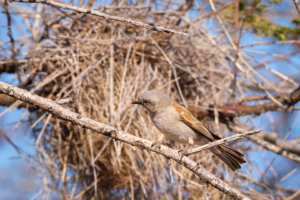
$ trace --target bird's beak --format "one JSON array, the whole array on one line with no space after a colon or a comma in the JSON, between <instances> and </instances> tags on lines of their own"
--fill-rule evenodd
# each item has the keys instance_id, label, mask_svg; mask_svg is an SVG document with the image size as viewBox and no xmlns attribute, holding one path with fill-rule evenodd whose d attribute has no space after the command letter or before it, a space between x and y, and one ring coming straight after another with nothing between
<instances>
[{"instance_id":1,"label":"bird's beak","mask_svg":"<svg viewBox=\"0 0 300 200\"><path fill-rule=\"evenodd\" d=\"M134 99L136 100L132 101L132 104L141 104L141 103L138 99Z\"/></svg>"}]
</instances>

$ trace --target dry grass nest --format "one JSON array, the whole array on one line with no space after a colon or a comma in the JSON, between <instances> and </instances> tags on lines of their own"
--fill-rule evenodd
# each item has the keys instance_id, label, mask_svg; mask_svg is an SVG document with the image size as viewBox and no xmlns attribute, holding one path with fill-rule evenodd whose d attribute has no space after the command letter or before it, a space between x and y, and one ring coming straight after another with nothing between
<instances>
[{"instance_id":1,"label":"dry grass nest","mask_svg":"<svg viewBox=\"0 0 300 200\"><path fill-rule=\"evenodd\" d=\"M43 25L46 31L32 42L24 41L28 50L26 57L27 61L21 67L21 76L26 82L22 87L44 97L55 100L72 97L75 101L65 106L83 115L148 140L155 141L162 135L153 125L146 110L131 104L131 101L144 91L156 88L180 103L213 108L216 105L226 105L235 102L245 88L239 81L249 78L241 72L236 80L238 91L234 95L231 87L235 77L233 73L233 62L227 57L233 49L227 42L212 36L206 29L204 22L200 22L180 31L190 33L189 37L146 30L129 24L103 20L97 17L73 12L67 12L47 7L42 14ZM44 182L44 186L56 190L63 199L81 198L86 199L93 198L96 189L99 199L117 199L134 197L138 199L162 199L179 198L182 194L187 199L199 199L202 195L202 187L197 177L187 169L172 161L173 182L169 174L170 167L163 156L128 145L62 120L35 108L27 107L31 111L29 118L36 141L38 153L35 160L37 172ZM208 152L202 152L189 157L202 164L208 170L241 190L246 190L249 186L240 173L232 173L221 161ZM172 28L176 22L186 20L183 13L157 13L150 9L118 9L117 14L137 21L150 22L156 21L156 25ZM209 118L202 118L203 122L214 132L224 138L230 131L227 126ZM238 141L231 145L247 155L248 143ZM210 186L211 199L220 199L224 195ZM106 13L115 14L116 9L106 9ZM178 143L174 149L183 148Z\"/></svg>"}]
</instances>

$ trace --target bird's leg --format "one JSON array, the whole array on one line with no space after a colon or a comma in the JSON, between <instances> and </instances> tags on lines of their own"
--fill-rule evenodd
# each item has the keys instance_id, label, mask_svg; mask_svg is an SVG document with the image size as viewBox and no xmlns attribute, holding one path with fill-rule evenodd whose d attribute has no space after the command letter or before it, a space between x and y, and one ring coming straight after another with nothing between
<instances>
[{"instance_id":1,"label":"bird's leg","mask_svg":"<svg viewBox=\"0 0 300 200\"><path fill-rule=\"evenodd\" d=\"M166 139L165 138L163 134L159 139L158 141L152 143L151 147L155 146L155 151L158 147L159 149L162 144L168 146L169 146L169 143L162 140Z\"/></svg>"},{"instance_id":2,"label":"bird's leg","mask_svg":"<svg viewBox=\"0 0 300 200\"><path fill-rule=\"evenodd\" d=\"M182 154L181 155L181 160L183 157L184 156L187 154L187 150L188 150L190 146L194 144L194 142L192 138L188 138L188 145L186 145L186 147L184 149L178 150L178 153Z\"/></svg>"},{"instance_id":3,"label":"bird's leg","mask_svg":"<svg viewBox=\"0 0 300 200\"><path fill-rule=\"evenodd\" d=\"M168 139L168 145L171 149L172 148L175 146L175 142L172 140Z\"/></svg>"}]
</instances>

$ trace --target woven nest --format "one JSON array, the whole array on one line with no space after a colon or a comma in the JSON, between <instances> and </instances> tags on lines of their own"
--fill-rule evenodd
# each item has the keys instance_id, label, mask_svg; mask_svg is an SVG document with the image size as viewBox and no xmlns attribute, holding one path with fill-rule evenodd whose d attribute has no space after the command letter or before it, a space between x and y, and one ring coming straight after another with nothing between
<instances>
[{"instance_id":1,"label":"woven nest","mask_svg":"<svg viewBox=\"0 0 300 200\"><path fill-rule=\"evenodd\" d=\"M94 16L62 11L54 8L44 7L41 18L46 31L33 35L34 42L23 41L28 50L26 60L20 69L21 75L26 83L22 87L44 97L54 100L72 97L75 101L65 106L85 116L148 140L157 141L161 134L153 125L146 110L131 104L132 100L144 91L156 88L182 104L205 107L213 110L214 105L228 105L244 95L243 90L248 90L241 80L248 80L251 75L239 74L236 78L237 92L233 94L232 85L235 79L233 72L234 63L227 57L234 50L222 37L216 37L207 31L203 20L179 31L190 33L189 37L173 34L166 34L137 27L130 24L107 21ZM56 190L62 199L71 199L75 198L92 199L96 193L100 199L127 199L131 198L142 199L169 199L173 198L198 199L202 196L202 188L198 177L182 166L172 161L172 176L169 175L170 167L165 157L128 145L62 120L35 108L29 107L30 111L30 120L38 151L36 168L44 182L44 187ZM151 23L168 28L174 28L174 24L185 21L184 12L155 12L155 8L127 9L114 9L106 8L104 12L147 23ZM241 190L246 190L250 186L241 173L233 173L220 159L216 159L210 152L200 152L189 157L202 165L208 170ZM226 126L212 118L202 118L203 122L214 132L224 138L230 131ZM247 156L248 143L236 142L232 146L238 149ZM210 195L212 199L224 199L222 193L210 186ZM180 144L176 144L175 149L184 148ZM140 0L135 6L144 4ZM251 169L249 159L247 165Z\"/></svg>"}]
</instances>

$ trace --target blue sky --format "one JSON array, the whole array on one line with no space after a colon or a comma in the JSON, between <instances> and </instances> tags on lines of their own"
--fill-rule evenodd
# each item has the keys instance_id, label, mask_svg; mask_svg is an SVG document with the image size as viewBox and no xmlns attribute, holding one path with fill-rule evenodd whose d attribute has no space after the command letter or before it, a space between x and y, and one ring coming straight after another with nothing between
<instances>
[{"instance_id":1,"label":"blue sky","mask_svg":"<svg viewBox=\"0 0 300 200\"><path fill-rule=\"evenodd\" d=\"M2 188L0 191L0 199L17 199L21 197L28 199L36 192L39 191L40 181L34 174L27 164L19 155L12 145L10 145L1 135L0 144L0 172L0 188ZM15 132L14 129L18 122L21 118L25 109L14 109L13 111L7 112L4 116L0 117L0 126L10 138L14 144L24 150L29 154L35 154L34 140L30 136L30 132L27 126L22 123L20 126ZM2 81L16 85L17 83L15 75L3 73L0 76L0 81ZM5 107L0 107L0 113L5 110ZM24 185L28 185L25 188Z\"/></svg>"},{"instance_id":2,"label":"blue sky","mask_svg":"<svg viewBox=\"0 0 300 200\"><path fill-rule=\"evenodd\" d=\"M28 199L32 196L32 194L38 191L40 185L40 181L34 174L28 166L26 162L19 156L17 152L12 145L10 145L1 135L0 146L0 172L0 199L17 199L21 197ZM13 141L15 145L26 151L27 153L31 154L35 154L34 140L30 136L29 131L25 132L26 128L22 124L17 131L13 131L14 127L17 123L22 115L24 109L16 110L7 113L2 117L0 119L0 126ZM0 113L6 108L0 106Z\"/></svg>"}]
</instances>

